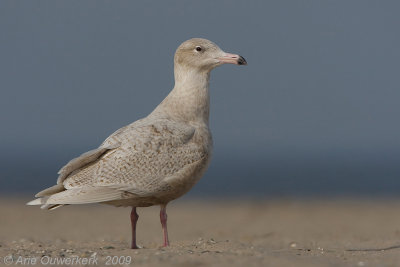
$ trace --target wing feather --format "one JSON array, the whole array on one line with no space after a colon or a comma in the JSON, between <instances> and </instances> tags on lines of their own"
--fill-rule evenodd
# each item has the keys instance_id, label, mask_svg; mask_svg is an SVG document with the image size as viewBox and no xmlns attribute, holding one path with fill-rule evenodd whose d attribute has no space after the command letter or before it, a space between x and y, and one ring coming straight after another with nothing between
<instances>
[{"instance_id":1,"label":"wing feather","mask_svg":"<svg viewBox=\"0 0 400 267\"><path fill-rule=\"evenodd\" d=\"M107 138L99 148L87 152L69 162L60 170L56 185L40 192L36 195L41 198L28 203L34 205L42 204L46 208L60 205L105 202L129 198L148 197L155 197L160 193L170 190L173 183L184 183L183 178L189 176L188 171L205 158L211 149L202 145L211 143L210 140L196 140L196 129L189 125L166 120L160 120L155 122L140 120L133 124L123 127ZM206 135L198 133L205 138L211 138L207 128Z\"/></svg>"},{"instance_id":2,"label":"wing feather","mask_svg":"<svg viewBox=\"0 0 400 267\"><path fill-rule=\"evenodd\" d=\"M204 158L207 152L205 148L192 141L195 135L195 128L185 124L173 123L167 122L147 125L130 130L125 133L120 133L119 139L121 146L112 153L105 154L99 162L93 186L119 187L142 196L146 196L167 190L167 185L162 181L166 178L174 175L187 166Z\"/></svg>"},{"instance_id":3,"label":"wing feather","mask_svg":"<svg viewBox=\"0 0 400 267\"><path fill-rule=\"evenodd\" d=\"M74 171L96 160L106 152L113 149L117 148L120 144L116 143L116 144L104 147L102 146L84 153L78 157L71 160L62 168L58 171L59 176L57 182L57 184L61 184L68 176L70 174Z\"/></svg>"},{"instance_id":4,"label":"wing feather","mask_svg":"<svg viewBox=\"0 0 400 267\"><path fill-rule=\"evenodd\" d=\"M92 187L83 187L81 188L77 188L66 190L62 192L51 195L45 202L45 204L78 204L95 203L109 201L126 198L128 193L110 188Z\"/></svg>"}]
</instances>

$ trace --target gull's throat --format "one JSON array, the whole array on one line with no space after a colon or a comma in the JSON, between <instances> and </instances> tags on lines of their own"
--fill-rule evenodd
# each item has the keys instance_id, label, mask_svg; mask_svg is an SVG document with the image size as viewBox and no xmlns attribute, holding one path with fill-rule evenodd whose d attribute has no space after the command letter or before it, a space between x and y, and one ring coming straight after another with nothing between
<instances>
[{"instance_id":1,"label":"gull's throat","mask_svg":"<svg viewBox=\"0 0 400 267\"><path fill-rule=\"evenodd\" d=\"M164 100L156 109L154 112L158 113L160 112L164 112L184 122L204 123L208 126L209 118L209 106L210 102L209 91L209 82L210 72L203 72L192 69L183 69L175 66L175 84L174 88Z\"/></svg>"}]
</instances>

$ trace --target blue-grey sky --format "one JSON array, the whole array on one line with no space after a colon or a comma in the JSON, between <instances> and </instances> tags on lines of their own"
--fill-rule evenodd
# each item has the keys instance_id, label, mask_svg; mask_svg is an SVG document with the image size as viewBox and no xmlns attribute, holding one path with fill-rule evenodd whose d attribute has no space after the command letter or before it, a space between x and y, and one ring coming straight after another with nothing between
<instances>
[{"instance_id":1,"label":"blue-grey sky","mask_svg":"<svg viewBox=\"0 0 400 267\"><path fill-rule=\"evenodd\" d=\"M250 64L245 67L223 66L213 71L211 78L211 127L214 138L214 160L208 173L197 189L212 192L234 185L243 190L243 179L252 181L248 191L290 193L303 185L304 191L316 192L325 186L327 191L338 184L337 179L345 182L338 192L356 192L366 181L370 188L382 188L382 193L398 186L400 147L400 52L399 15L400 5L397 1L93 1L0 1L0 140L1 150L0 177L3 191L27 191L24 185L35 190L55 183L57 169L71 158L97 146L113 131L148 114L173 88L173 54L180 43L192 37L202 37L215 41L224 51L242 54ZM235 165L235 171L228 170Z\"/></svg>"}]
</instances>

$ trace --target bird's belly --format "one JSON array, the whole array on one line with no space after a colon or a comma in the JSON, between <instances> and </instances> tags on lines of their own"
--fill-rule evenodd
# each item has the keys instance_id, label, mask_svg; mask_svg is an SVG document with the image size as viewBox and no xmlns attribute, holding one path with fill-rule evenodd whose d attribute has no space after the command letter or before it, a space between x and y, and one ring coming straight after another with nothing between
<instances>
[{"instance_id":1,"label":"bird's belly","mask_svg":"<svg viewBox=\"0 0 400 267\"><path fill-rule=\"evenodd\" d=\"M186 193L200 180L204 173L207 169L210 161L210 157L208 154L207 156L183 169L176 175L168 178L163 181L167 186L168 189L162 197L163 201L170 201L180 197Z\"/></svg>"}]
</instances>

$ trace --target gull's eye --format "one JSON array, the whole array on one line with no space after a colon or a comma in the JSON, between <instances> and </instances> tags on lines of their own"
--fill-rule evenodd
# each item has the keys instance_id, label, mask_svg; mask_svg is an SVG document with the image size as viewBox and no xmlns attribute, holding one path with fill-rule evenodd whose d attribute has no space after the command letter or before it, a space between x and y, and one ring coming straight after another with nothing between
<instances>
[{"instance_id":1,"label":"gull's eye","mask_svg":"<svg viewBox=\"0 0 400 267\"><path fill-rule=\"evenodd\" d=\"M201 46L197 46L196 45L195 50L199 52L202 51L202 47Z\"/></svg>"}]
</instances>

